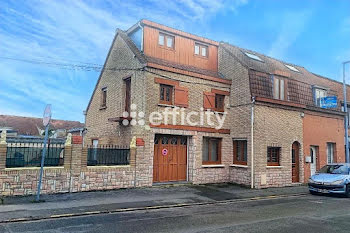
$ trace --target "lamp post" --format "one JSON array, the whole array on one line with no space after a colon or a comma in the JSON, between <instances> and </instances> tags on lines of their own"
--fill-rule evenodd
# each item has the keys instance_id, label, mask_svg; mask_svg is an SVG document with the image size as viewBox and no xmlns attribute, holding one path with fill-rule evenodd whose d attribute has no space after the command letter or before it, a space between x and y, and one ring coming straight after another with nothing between
<instances>
[{"instance_id":1,"label":"lamp post","mask_svg":"<svg viewBox=\"0 0 350 233\"><path fill-rule=\"evenodd\" d=\"M349 163L349 147L348 134L349 122L347 106L347 98L346 94L347 94L345 78L345 65L349 63L350 63L350 61L345 61L347 62L343 62L343 86L344 104L344 112L346 113L345 120L345 136L346 156L346 162Z\"/></svg>"}]
</instances>

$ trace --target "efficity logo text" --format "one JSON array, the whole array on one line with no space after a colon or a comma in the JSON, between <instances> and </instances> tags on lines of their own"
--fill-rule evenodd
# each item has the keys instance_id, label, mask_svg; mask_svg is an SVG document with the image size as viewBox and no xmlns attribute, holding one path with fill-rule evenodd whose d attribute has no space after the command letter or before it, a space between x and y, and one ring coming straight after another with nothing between
<instances>
[{"instance_id":1,"label":"efficity logo text","mask_svg":"<svg viewBox=\"0 0 350 233\"><path fill-rule=\"evenodd\" d=\"M162 125L160 124L169 125L178 125L201 126L210 126L216 129L221 129L223 126L226 118L227 112L217 112L210 110L205 110L201 108L197 111L188 111L184 108L174 107L165 107L163 111L155 111L150 113L148 117L149 123L153 125ZM123 112L122 116L125 118L122 122L123 126L131 125L133 126L138 125L145 126L145 113L141 111L137 113L137 105L133 103L130 107L131 112Z\"/></svg>"}]
</instances>

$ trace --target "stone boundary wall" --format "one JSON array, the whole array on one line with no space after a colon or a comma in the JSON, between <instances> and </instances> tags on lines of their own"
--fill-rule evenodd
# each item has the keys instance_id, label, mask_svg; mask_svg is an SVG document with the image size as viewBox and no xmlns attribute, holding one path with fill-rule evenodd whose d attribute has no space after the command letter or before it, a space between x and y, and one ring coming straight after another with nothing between
<instances>
[{"instance_id":1,"label":"stone boundary wall","mask_svg":"<svg viewBox=\"0 0 350 233\"><path fill-rule=\"evenodd\" d=\"M151 182L144 182L145 178L143 174L148 176L148 172L143 172L139 170L136 174L136 154L140 146L130 146L130 164L121 166L87 166L87 148L82 146L82 144L66 144L64 152L64 166L60 167L44 167L42 187L42 194L62 193L98 190L103 190L144 186L152 186ZM10 168L5 168L7 144L0 143L0 195L5 196L28 195L32 195L36 194L40 171L40 167Z\"/></svg>"}]
</instances>

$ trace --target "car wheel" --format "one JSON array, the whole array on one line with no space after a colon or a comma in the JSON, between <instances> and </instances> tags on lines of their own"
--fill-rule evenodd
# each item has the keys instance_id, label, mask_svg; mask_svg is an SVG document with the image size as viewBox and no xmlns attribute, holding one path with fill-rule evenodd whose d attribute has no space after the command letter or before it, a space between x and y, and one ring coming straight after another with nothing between
<instances>
[{"instance_id":1,"label":"car wheel","mask_svg":"<svg viewBox=\"0 0 350 233\"><path fill-rule=\"evenodd\" d=\"M350 185L349 183L346 187L345 197L346 196L348 198L350 198Z\"/></svg>"}]
</instances>

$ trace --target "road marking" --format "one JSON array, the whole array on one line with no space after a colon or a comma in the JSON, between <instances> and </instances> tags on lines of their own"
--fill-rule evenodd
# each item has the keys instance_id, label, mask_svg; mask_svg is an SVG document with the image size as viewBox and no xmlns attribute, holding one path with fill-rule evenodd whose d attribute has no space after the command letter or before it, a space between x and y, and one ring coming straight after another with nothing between
<instances>
[{"instance_id":1,"label":"road marking","mask_svg":"<svg viewBox=\"0 0 350 233\"><path fill-rule=\"evenodd\" d=\"M248 202L268 200L271 199L278 199L294 197L299 197L308 195L309 194L303 193L304 194L278 195L262 196L247 198L235 199L219 201L204 202L190 203L186 203L166 205L150 206L143 207L125 208L116 209L112 210L96 211L90 211L78 213L73 213L53 215L50 216L36 217L21 218L5 220L0 220L0 224L8 223L25 222L31 222L35 221L44 220L64 218L69 218L82 216L93 215L116 213L128 212L144 210L151 210L171 208L178 208L183 207L198 206L218 204L223 204Z\"/></svg>"}]
</instances>

